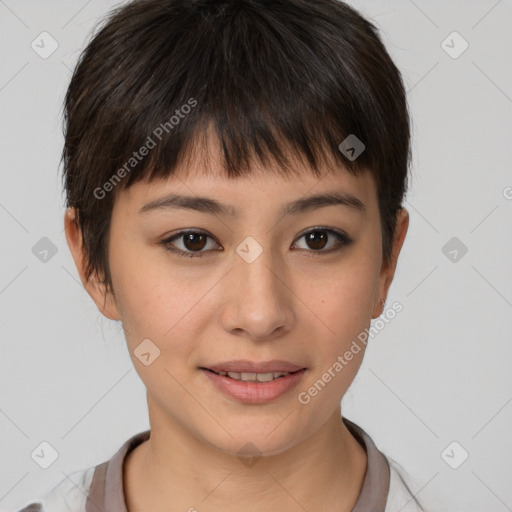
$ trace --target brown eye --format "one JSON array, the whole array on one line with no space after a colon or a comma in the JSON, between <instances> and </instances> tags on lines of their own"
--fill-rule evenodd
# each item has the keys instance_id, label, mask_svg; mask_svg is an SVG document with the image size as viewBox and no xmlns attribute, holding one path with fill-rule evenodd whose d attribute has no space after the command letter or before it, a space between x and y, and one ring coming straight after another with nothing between
<instances>
[{"instance_id":1,"label":"brown eye","mask_svg":"<svg viewBox=\"0 0 512 512\"><path fill-rule=\"evenodd\" d=\"M316 232L311 232L306 235L306 242L311 249L318 250L323 249L327 243L329 236L324 232L318 231L314 231Z\"/></svg>"},{"instance_id":2,"label":"brown eye","mask_svg":"<svg viewBox=\"0 0 512 512\"><path fill-rule=\"evenodd\" d=\"M342 249L354 242L349 236L342 232L339 232L331 229L323 228L315 228L302 235L298 240L305 239L306 243L306 247L299 247L311 250L307 252L322 254L328 254ZM330 242L331 246L325 249ZM329 241L333 240L334 244Z\"/></svg>"},{"instance_id":3,"label":"brown eye","mask_svg":"<svg viewBox=\"0 0 512 512\"><path fill-rule=\"evenodd\" d=\"M201 231L182 231L159 243L168 251L186 257L200 257L213 250L222 250L210 235ZM345 247L353 243L353 239L343 232L339 232L332 229L322 228L316 228L302 235L298 240L302 239L306 239L306 247L298 247L305 250L313 255L317 255L328 254L339 251ZM210 239L214 245L208 246Z\"/></svg>"},{"instance_id":4,"label":"brown eye","mask_svg":"<svg viewBox=\"0 0 512 512\"><path fill-rule=\"evenodd\" d=\"M183 236L183 243L187 250L194 251L200 251L205 247L206 243L206 238L207 238L204 234L200 233L188 233Z\"/></svg>"},{"instance_id":5,"label":"brown eye","mask_svg":"<svg viewBox=\"0 0 512 512\"><path fill-rule=\"evenodd\" d=\"M202 253L207 252L205 249L208 245L208 241L209 239L213 241L212 237L205 233L200 231L183 231L159 243L167 250L182 256L191 257L197 257L202 256ZM217 244L214 242L214 248ZM210 249L213 247L207 247Z\"/></svg>"}]
</instances>

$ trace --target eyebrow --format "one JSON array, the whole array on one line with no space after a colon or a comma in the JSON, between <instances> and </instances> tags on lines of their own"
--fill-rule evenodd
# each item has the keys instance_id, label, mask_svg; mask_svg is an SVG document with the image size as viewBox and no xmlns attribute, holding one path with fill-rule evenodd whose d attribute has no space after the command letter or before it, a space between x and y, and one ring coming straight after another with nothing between
<instances>
[{"instance_id":1,"label":"eyebrow","mask_svg":"<svg viewBox=\"0 0 512 512\"><path fill-rule=\"evenodd\" d=\"M226 204L215 199L203 196L192 196L172 194L153 201L140 208L139 214L145 214L151 211L185 209L201 212L238 218L241 214L233 206ZM366 213L366 208L364 203L356 197L345 192L340 191L331 193L317 194L296 200L285 205L281 211L282 216L298 214L325 207L334 205L343 206L353 211L363 215Z\"/></svg>"}]
</instances>

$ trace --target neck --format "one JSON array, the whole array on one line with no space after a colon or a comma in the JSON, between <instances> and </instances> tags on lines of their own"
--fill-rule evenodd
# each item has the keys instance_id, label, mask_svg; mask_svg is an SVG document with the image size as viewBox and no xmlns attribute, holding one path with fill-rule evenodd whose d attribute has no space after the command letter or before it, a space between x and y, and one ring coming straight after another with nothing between
<instances>
[{"instance_id":1,"label":"neck","mask_svg":"<svg viewBox=\"0 0 512 512\"><path fill-rule=\"evenodd\" d=\"M243 463L237 455L224 452L213 446L203 442L176 423L162 420L165 416L148 397L151 428L151 438L131 452L125 461L124 474L126 502L129 512L160 509L164 503L166 510L192 510L203 505L205 510L259 510L278 509L333 510L350 512L357 501L366 471L367 458L365 451L342 422L341 411L337 410L319 430L303 441L276 455L262 457ZM253 508L257 502L259 509Z\"/></svg>"}]
</instances>

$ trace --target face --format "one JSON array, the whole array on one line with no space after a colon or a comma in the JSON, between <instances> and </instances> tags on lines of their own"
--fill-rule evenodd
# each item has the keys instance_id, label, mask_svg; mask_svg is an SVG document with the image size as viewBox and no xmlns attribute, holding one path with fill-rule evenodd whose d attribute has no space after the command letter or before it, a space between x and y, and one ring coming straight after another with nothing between
<instances>
[{"instance_id":1,"label":"face","mask_svg":"<svg viewBox=\"0 0 512 512\"><path fill-rule=\"evenodd\" d=\"M332 371L360 334L382 310L381 299L385 297L394 272L394 263L382 266L381 229L375 182L368 172L356 177L341 168L318 179L305 170L300 178L282 178L256 166L251 177L230 180L217 171L206 173L193 165L171 179L137 184L118 194L113 211L109 243L109 258L114 294L105 304L97 288L88 288L103 314L122 322L133 364L147 389L152 420L182 429L202 442L234 454L249 440L263 455L277 454L319 431L333 414L339 414L340 401L360 368L365 346L339 371ZM303 369L268 382L243 382L212 373L208 368L231 369L226 362L241 360L260 363L279 360ZM208 198L226 207L186 208L167 201L171 195ZM348 200L305 202L312 195L336 194ZM397 256L407 228L406 218L399 228L394 248ZM308 392L320 379L323 383L314 393ZM68 233L68 241L73 251L73 236ZM331 369L329 382L324 375Z\"/></svg>"}]
</instances>

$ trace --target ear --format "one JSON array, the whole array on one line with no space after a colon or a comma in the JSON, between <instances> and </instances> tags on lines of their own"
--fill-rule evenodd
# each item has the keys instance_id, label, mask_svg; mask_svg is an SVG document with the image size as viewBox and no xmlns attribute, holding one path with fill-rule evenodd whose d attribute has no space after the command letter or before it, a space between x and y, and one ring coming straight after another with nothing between
<instances>
[{"instance_id":1,"label":"ear","mask_svg":"<svg viewBox=\"0 0 512 512\"><path fill-rule=\"evenodd\" d=\"M401 250L409 225L409 215L405 207L397 211L395 229L392 245L392 253L390 261L382 266L379 278L378 291L376 298L376 303L372 314L372 318L376 318L381 315L384 309L384 305L381 300L386 299L388 291L394 276L399 254Z\"/></svg>"},{"instance_id":2,"label":"ear","mask_svg":"<svg viewBox=\"0 0 512 512\"><path fill-rule=\"evenodd\" d=\"M103 284L95 272L88 281L85 276L86 259L83 247L83 237L77 221L76 208L68 208L65 213L64 220L66 239L82 283L84 287L95 303L101 313L108 318L114 320L120 320L120 316L116 300L113 292L107 291L105 284Z\"/></svg>"}]
</instances>

